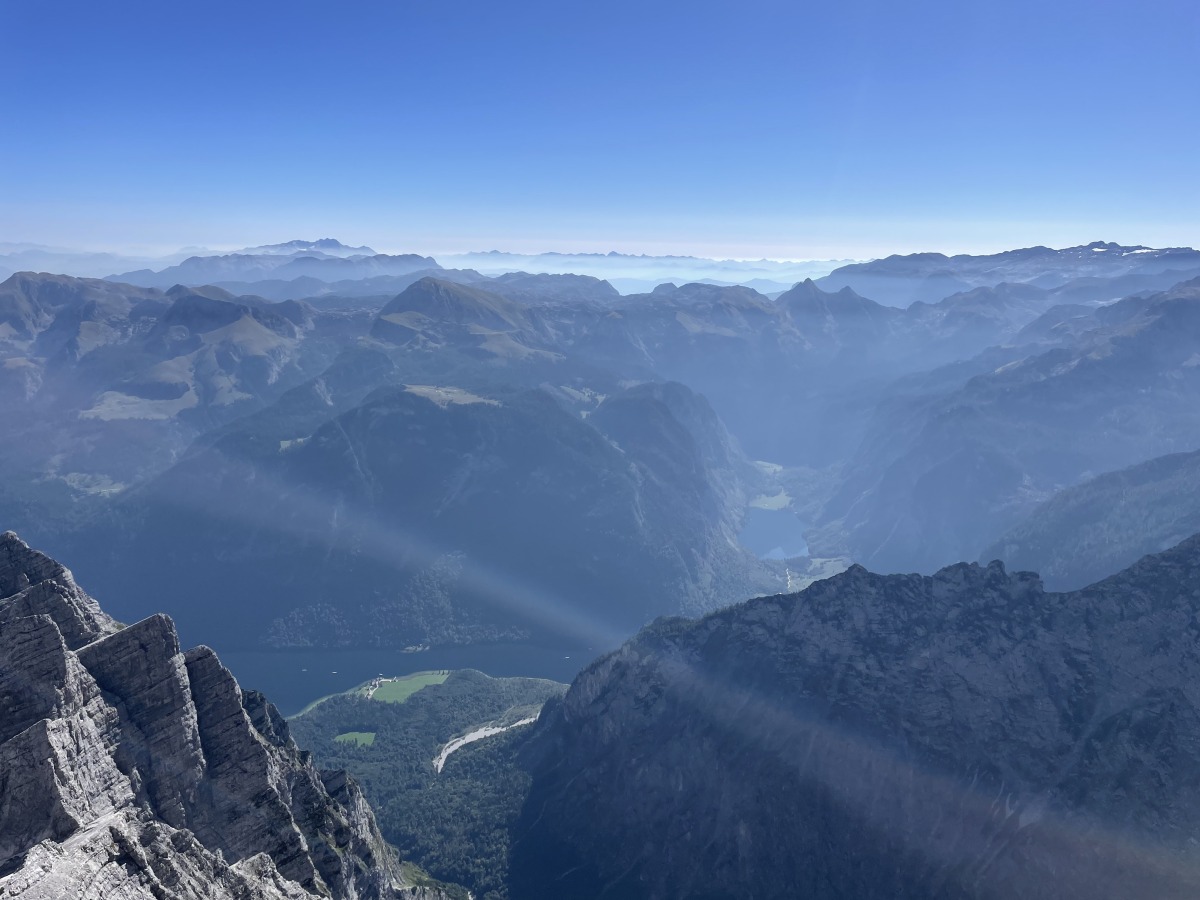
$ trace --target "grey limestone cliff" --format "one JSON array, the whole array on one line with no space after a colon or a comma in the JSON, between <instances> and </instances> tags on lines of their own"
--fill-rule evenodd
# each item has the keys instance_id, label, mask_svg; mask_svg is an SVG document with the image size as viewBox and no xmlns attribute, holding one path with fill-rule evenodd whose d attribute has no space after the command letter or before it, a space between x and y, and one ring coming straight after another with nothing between
<instances>
[{"instance_id":1,"label":"grey limestone cliff","mask_svg":"<svg viewBox=\"0 0 1200 900\"><path fill-rule=\"evenodd\" d=\"M1200 535L1079 592L1048 594L1035 574L1006 572L1000 564L950 566L933 576L872 574L856 566L799 594L756 599L697 621L663 620L580 675L563 701L549 703L525 752L534 779L513 853L513 897L597 897L1030 898L1195 898L1200 885Z\"/></svg>"},{"instance_id":2,"label":"grey limestone cliff","mask_svg":"<svg viewBox=\"0 0 1200 900\"><path fill-rule=\"evenodd\" d=\"M440 897L439 891L408 884L395 853L380 837L372 813L355 784L342 773L320 772L290 738L285 721L259 694L242 691L208 647L181 652L172 622L161 614L122 628L74 583L70 571L29 547L11 532L0 535L0 897L186 900L192 898L377 900Z\"/></svg>"}]
</instances>

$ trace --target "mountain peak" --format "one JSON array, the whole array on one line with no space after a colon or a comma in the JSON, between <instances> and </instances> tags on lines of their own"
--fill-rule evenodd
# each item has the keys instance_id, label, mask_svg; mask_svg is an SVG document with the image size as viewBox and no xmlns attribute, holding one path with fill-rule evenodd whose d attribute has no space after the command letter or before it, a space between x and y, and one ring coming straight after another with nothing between
<instances>
[{"instance_id":1,"label":"mountain peak","mask_svg":"<svg viewBox=\"0 0 1200 900\"><path fill-rule=\"evenodd\" d=\"M74 649L118 629L118 624L101 610L97 603L77 586L70 571L46 555L33 549L16 534L10 531L0 535L0 629L22 617L43 616L52 620L68 646Z\"/></svg>"},{"instance_id":2,"label":"mountain peak","mask_svg":"<svg viewBox=\"0 0 1200 900\"><path fill-rule=\"evenodd\" d=\"M1063 897L1197 897L1200 870L1187 842L1200 822L1193 747L1200 727L1189 692L1200 674L1193 638L1199 536L1080 592L1044 594L1038 576L991 563L950 565L933 575L875 575L858 566L796 594L750 600L695 621L663 620L581 673L561 702L548 707L524 752L534 779L513 853L513 884L528 895L629 896ZM1113 853L1114 847L1159 847L1162 854ZM713 856L713 847L731 848L728 857Z\"/></svg>"},{"instance_id":3,"label":"mountain peak","mask_svg":"<svg viewBox=\"0 0 1200 900\"><path fill-rule=\"evenodd\" d=\"M380 312L381 317L404 312L416 312L438 320L455 322L482 318L492 325L511 324L511 318L520 316L519 308L501 295L476 287L462 284L431 276L425 276L415 282L390 301Z\"/></svg>"},{"instance_id":4,"label":"mountain peak","mask_svg":"<svg viewBox=\"0 0 1200 900\"><path fill-rule=\"evenodd\" d=\"M113 623L70 579L66 569L8 532L0 537L0 575L7 589L26 586L0 603L0 696L4 696L0 741L0 895L37 900L89 895L132 898L237 896L253 900L295 900L319 896L335 900L392 900L415 896L392 850L385 844L357 786L341 773L320 773L279 726L280 716L254 695L245 695L208 647L181 653L173 622L161 613L125 628L111 627L90 635L78 635L51 600L73 594L79 608L90 606L103 621ZM431 900L445 895L429 889L418 895Z\"/></svg>"},{"instance_id":5,"label":"mountain peak","mask_svg":"<svg viewBox=\"0 0 1200 900\"><path fill-rule=\"evenodd\" d=\"M59 564L45 555L29 547L15 532L7 531L0 535L0 602L35 585L56 577L69 577L69 572Z\"/></svg>"},{"instance_id":6,"label":"mountain peak","mask_svg":"<svg viewBox=\"0 0 1200 900\"><path fill-rule=\"evenodd\" d=\"M296 239L276 244L269 244L232 251L233 253L251 255L287 255L309 251L316 251L332 256L344 257L360 255L369 256L377 255L377 251L366 245L355 247L349 246L334 238L326 238L314 240Z\"/></svg>"},{"instance_id":7,"label":"mountain peak","mask_svg":"<svg viewBox=\"0 0 1200 900\"><path fill-rule=\"evenodd\" d=\"M798 283L778 297L774 303L792 314L808 316L817 315L839 318L850 316L861 318L877 318L895 314L895 310L888 308L860 295L851 287L845 286L835 291L826 291L810 278Z\"/></svg>"}]
</instances>

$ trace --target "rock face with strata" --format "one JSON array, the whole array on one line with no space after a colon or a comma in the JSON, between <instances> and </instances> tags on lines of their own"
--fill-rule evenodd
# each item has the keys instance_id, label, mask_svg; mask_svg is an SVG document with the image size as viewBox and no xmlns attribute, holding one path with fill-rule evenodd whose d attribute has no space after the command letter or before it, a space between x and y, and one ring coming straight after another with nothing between
<instances>
[{"instance_id":1,"label":"rock face with strata","mask_svg":"<svg viewBox=\"0 0 1200 900\"><path fill-rule=\"evenodd\" d=\"M1200 893L1200 547L1199 535L1093 586L1071 593L1047 593L1032 573L1009 573L999 564L950 566L933 576L872 574L856 566L799 594L756 599L697 621L662 620L581 674L563 700L549 703L524 752L534 779L512 855L512 897L653 898L1196 898Z\"/></svg>"},{"instance_id":2,"label":"rock face with strata","mask_svg":"<svg viewBox=\"0 0 1200 900\"><path fill-rule=\"evenodd\" d=\"M161 614L122 628L76 585L69 571L8 532L0 536L0 897L186 900L219 897L255 900L435 898L441 893L407 884L395 853L380 837L371 811L355 784L341 772L320 772L290 738L285 721L259 693L243 692L208 647L181 652L172 622Z\"/></svg>"}]
</instances>

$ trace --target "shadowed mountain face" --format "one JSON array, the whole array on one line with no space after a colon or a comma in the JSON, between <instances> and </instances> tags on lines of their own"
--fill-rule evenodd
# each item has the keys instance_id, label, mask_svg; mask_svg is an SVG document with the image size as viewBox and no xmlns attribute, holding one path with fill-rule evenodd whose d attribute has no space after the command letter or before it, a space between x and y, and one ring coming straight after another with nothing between
<instances>
[{"instance_id":1,"label":"shadowed mountain face","mask_svg":"<svg viewBox=\"0 0 1200 900\"><path fill-rule=\"evenodd\" d=\"M443 898L441 890L413 887L382 837L357 785L342 772L320 772L292 741L286 723L260 693L242 692L208 647L181 652L171 620L158 614L125 628L110 618L75 583L70 572L7 532L0 541L0 895L37 900L90 896L114 900L231 897L253 900Z\"/></svg>"},{"instance_id":2,"label":"shadowed mountain face","mask_svg":"<svg viewBox=\"0 0 1200 900\"><path fill-rule=\"evenodd\" d=\"M691 283L624 298L596 279L545 275L409 274L404 290L377 303L320 310L300 300L275 303L210 287L160 290L53 276L13 276L0 290L0 403L13 428L0 453L10 477L0 488L0 514L73 558L95 583L152 609L129 574L131 558L194 570L196 597L225 592L223 574L254 600L254 624L239 633L248 642L480 640L583 628L632 629L659 612L700 611L779 584L748 568L735 543L750 504L778 504L797 536L765 543L820 558L850 557L882 570L932 570L954 559L972 558L1056 492L1097 474L1196 446L1195 284L1102 305L1107 289L1170 276L1171 253L1122 251L1126 262L1092 263L1083 251L1053 258L1093 274L1059 283L1010 264L970 269L1040 282L991 284L902 310L882 305L848 287L831 293L806 280L772 300L746 287ZM202 602L188 601L183 628L223 621ZM330 581L328 559L353 575L354 591ZM271 586L277 576L289 587L282 600Z\"/></svg>"},{"instance_id":3,"label":"shadowed mountain face","mask_svg":"<svg viewBox=\"0 0 1200 900\"><path fill-rule=\"evenodd\" d=\"M1035 575L960 563L930 577L873 575L858 566L798 594L753 600L697 621L663 620L581 673L562 702L550 701L523 752L534 779L512 857L512 897L932 897L1044 898L1194 897L1200 889L1200 795L1197 635L1200 538L1193 539L1074 594L1046 594Z\"/></svg>"},{"instance_id":4,"label":"shadowed mountain face","mask_svg":"<svg viewBox=\"0 0 1200 900\"><path fill-rule=\"evenodd\" d=\"M181 584L176 613L185 632L201 636L226 634L231 617L238 618L241 644L401 646L551 635L592 647L610 644L661 612L700 611L775 583L735 541L747 467L707 404L680 385L610 397L585 421L540 391L486 399L457 389L418 387L384 389L306 435L271 442L270 434L232 431L113 506L109 515L74 539L79 570L124 604L118 611L132 617L158 601L149 586L160 576Z\"/></svg>"},{"instance_id":5,"label":"shadowed mountain face","mask_svg":"<svg viewBox=\"0 0 1200 900\"><path fill-rule=\"evenodd\" d=\"M27 396L5 395L18 426L3 449L10 471L25 473L0 489L0 507L12 523L39 528L132 618L158 608L136 572L145 564L188 585L174 610L188 633L219 641L235 608L251 608L238 639L245 644L416 644L556 634L588 645L614 642L660 612L699 611L779 584L735 542L751 480L758 478L706 402L681 385L621 393L616 380L555 350L560 331L539 309L472 287L426 278L397 296L376 315L371 339L357 314L319 313L304 303L235 298L216 288L159 291L86 280L20 276L8 284L9 341L5 372L15 378L33 371ZM88 324L104 315L111 324L103 340L51 356L73 333L102 334ZM547 285L512 279L526 293Z\"/></svg>"}]
</instances>

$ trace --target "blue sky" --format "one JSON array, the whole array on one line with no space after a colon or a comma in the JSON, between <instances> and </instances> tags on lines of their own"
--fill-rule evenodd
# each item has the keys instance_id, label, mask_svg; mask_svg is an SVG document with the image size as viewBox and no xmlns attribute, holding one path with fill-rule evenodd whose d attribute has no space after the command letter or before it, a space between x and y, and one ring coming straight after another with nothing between
<instances>
[{"instance_id":1,"label":"blue sky","mask_svg":"<svg viewBox=\"0 0 1200 900\"><path fill-rule=\"evenodd\" d=\"M245 245L298 237L332 236L389 250L610 250L788 258L861 257L916 250L985 251L1040 243L1057 246L1099 239L1157 245L1200 244L1200 3L1171 0L1142 5L1096 0L766 2L433 2L324 3L0 0L0 81L7 134L0 146L0 239L119 250Z\"/></svg>"}]
</instances>

